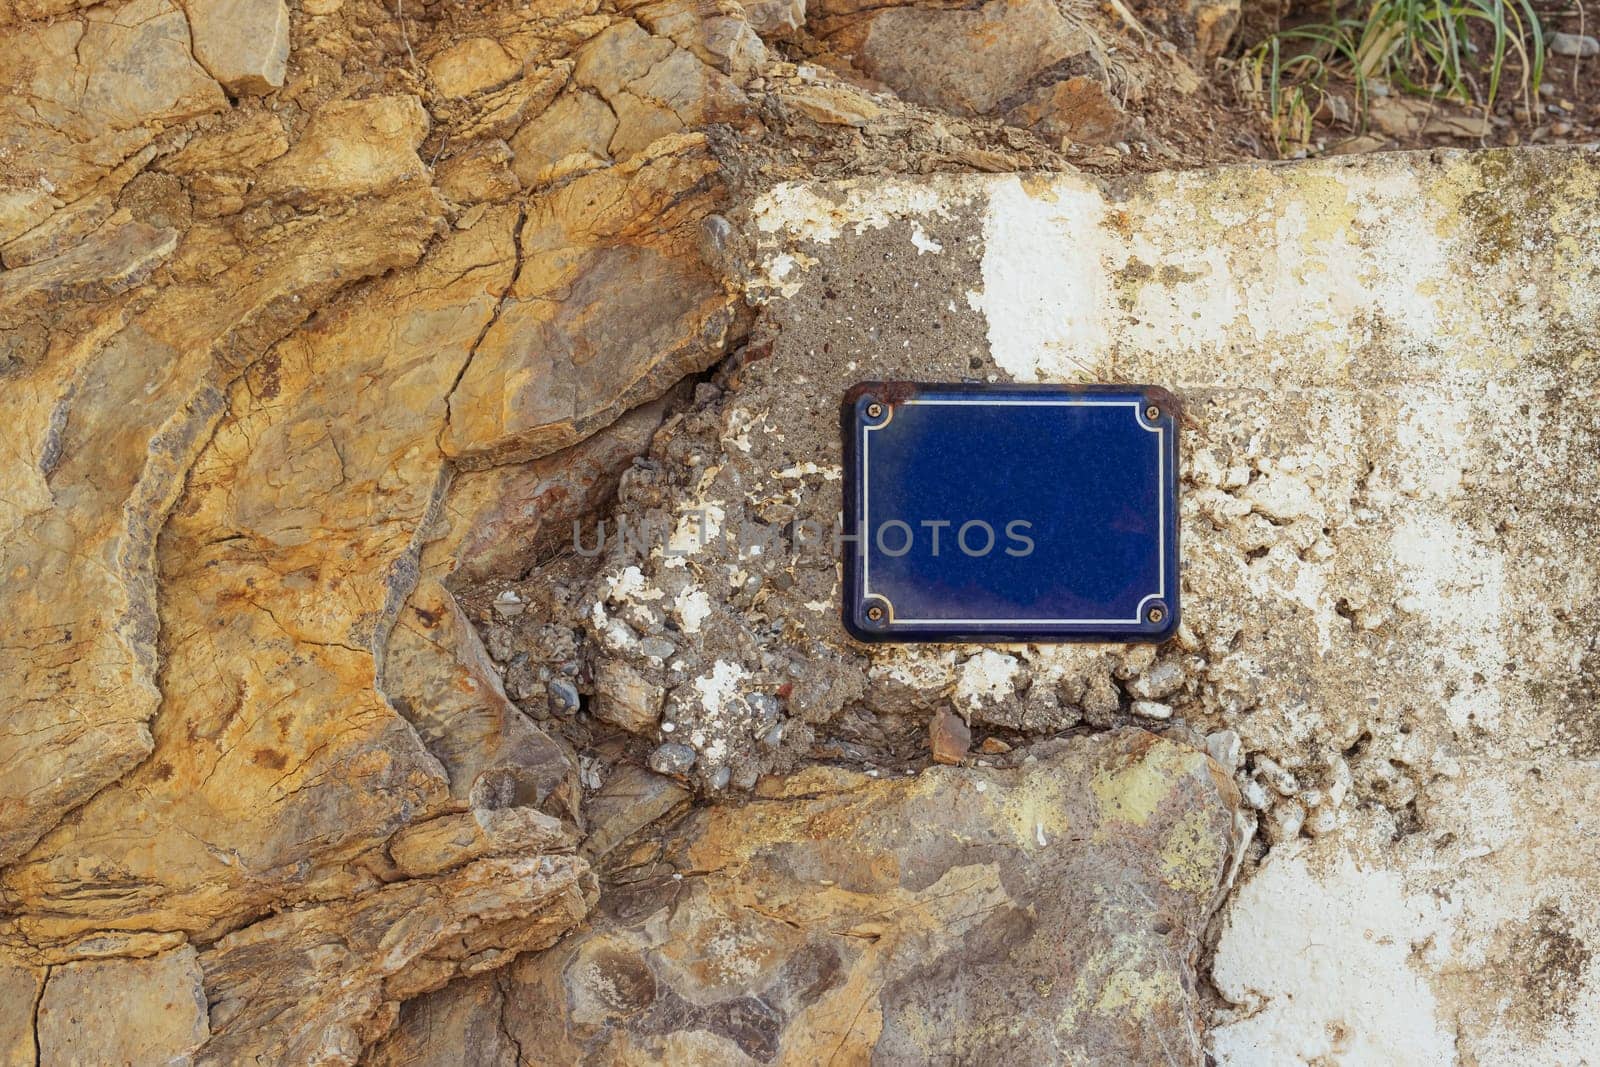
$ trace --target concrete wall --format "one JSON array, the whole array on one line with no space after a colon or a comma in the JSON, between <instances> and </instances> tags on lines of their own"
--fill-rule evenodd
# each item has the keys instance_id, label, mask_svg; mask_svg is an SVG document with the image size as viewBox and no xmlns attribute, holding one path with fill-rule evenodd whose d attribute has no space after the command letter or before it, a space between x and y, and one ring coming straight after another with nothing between
<instances>
[{"instance_id":1,"label":"concrete wall","mask_svg":"<svg viewBox=\"0 0 1600 1067\"><path fill-rule=\"evenodd\" d=\"M1158 655L1182 668L1167 728L1210 737L1226 763L1239 736L1238 782L1260 819L1256 841L1224 911L1210 976L1223 997L1208 1042L1219 1063L1574 1063L1600 1046L1600 915L1600 733L1596 526L1600 465L1596 335L1600 316L1600 160L1587 151L1399 155L1158 175L1106 186L1075 175L938 178L779 187L759 201L746 218L748 285L782 369L738 396L728 421L790 434L789 459L830 469L839 462L832 438L795 433L796 412L824 409L854 379L899 378L1158 383L1183 395L1184 633ZM966 691L969 715L1025 719L1043 680L1064 709L1098 649L872 649L869 677L896 680L902 708ZM820 645L846 647L820 612L812 622Z\"/></svg>"}]
</instances>

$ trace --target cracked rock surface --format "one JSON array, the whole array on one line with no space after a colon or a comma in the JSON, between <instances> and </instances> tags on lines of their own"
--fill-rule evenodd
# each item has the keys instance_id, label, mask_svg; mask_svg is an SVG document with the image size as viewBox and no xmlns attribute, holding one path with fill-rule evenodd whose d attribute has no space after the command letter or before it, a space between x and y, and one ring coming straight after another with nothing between
<instances>
[{"instance_id":1,"label":"cracked rock surface","mask_svg":"<svg viewBox=\"0 0 1600 1067\"><path fill-rule=\"evenodd\" d=\"M484 1019L498 1019L506 1037L544 1062L640 1063L980 1062L1015 1054L1033 1062L1199 1062L1201 1050L1195 963L1205 919L1234 856L1237 792L1228 774L1195 748L1125 729L1076 742L1052 742L993 768L936 768L915 776L876 780L858 772L822 766L773 783L745 805L701 809L665 837L643 862L624 861L607 871L613 882L585 932L491 980L460 983L406 1008L396 1032L375 1050L373 1063L446 1063L460 1032L488 1032Z\"/></svg>"}]
</instances>

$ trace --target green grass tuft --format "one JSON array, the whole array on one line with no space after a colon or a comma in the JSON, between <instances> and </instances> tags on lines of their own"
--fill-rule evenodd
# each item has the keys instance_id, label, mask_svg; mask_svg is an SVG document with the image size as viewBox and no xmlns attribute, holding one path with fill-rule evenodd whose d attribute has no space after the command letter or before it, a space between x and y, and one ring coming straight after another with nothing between
<instances>
[{"instance_id":1,"label":"green grass tuft","mask_svg":"<svg viewBox=\"0 0 1600 1067\"><path fill-rule=\"evenodd\" d=\"M1543 71L1545 48L1543 30L1529 0L1371 0L1369 5L1334 4L1327 19L1284 28L1245 55L1242 66L1247 88L1263 105L1280 152L1309 143L1313 119L1327 96L1330 79L1345 79L1354 85L1356 110L1365 115L1374 83L1381 82L1407 93L1491 110L1505 88L1507 75L1515 72L1515 85L1529 110Z\"/></svg>"}]
</instances>

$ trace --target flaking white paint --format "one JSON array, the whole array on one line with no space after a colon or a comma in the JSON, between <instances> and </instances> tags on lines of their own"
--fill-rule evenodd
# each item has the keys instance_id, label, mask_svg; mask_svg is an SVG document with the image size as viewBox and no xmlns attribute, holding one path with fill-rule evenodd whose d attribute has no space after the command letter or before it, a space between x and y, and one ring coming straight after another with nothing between
<instances>
[{"instance_id":1,"label":"flaking white paint","mask_svg":"<svg viewBox=\"0 0 1600 1067\"><path fill-rule=\"evenodd\" d=\"M1277 846L1233 901L1217 952L1212 978L1225 997L1242 1008L1211 1031L1211 1051L1222 1067L1260 1067L1336 1063L1353 1067L1440 1067L1457 1062L1452 1036L1438 1021L1436 995L1410 962L1414 950L1443 925L1440 906L1432 896L1409 894L1398 872L1360 865L1346 853L1311 866L1305 854L1311 843L1296 841Z\"/></svg>"},{"instance_id":2,"label":"flaking white paint","mask_svg":"<svg viewBox=\"0 0 1600 1067\"><path fill-rule=\"evenodd\" d=\"M1019 381L1095 381L1107 373L1109 336L1103 310L1108 293L1101 259L1106 241L1102 225L1105 207L1099 191L1086 182L1060 179L1051 184L1049 196L1036 195L1019 177L1008 177L991 185L984 221L983 288L971 298L987 319L991 356L999 367Z\"/></svg>"}]
</instances>

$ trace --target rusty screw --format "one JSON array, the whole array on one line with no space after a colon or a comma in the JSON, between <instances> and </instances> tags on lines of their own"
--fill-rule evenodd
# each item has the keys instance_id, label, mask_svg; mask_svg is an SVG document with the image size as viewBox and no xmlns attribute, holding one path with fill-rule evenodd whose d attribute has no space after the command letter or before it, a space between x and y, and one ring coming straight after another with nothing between
<instances>
[{"instance_id":1,"label":"rusty screw","mask_svg":"<svg viewBox=\"0 0 1600 1067\"><path fill-rule=\"evenodd\" d=\"M1145 414L1147 420L1154 421L1158 419L1161 413L1159 407L1153 404L1146 407Z\"/></svg>"},{"instance_id":2,"label":"rusty screw","mask_svg":"<svg viewBox=\"0 0 1600 1067\"><path fill-rule=\"evenodd\" d=\"M868 608L866 614L868 619L874 622L880 621L884 617L884 612L882 608L878 606L873 606Z\"/></svg>"},{"instance_id":3,"label":"rusty screw","mask_svg":"<svg viewBox=\"0 0 1600 1067\"><path fill-rule=\"evenodd\" d=\"M880 403L874 402L867 406L866 411L869 418L875 419L881 417L884 411L883 407Z\"/></svg>"},{"instance_id":4,"label":"rusty screw","mask_svg":"<svg viewBox=\"0 0 1600 1067\"><path fill-rule=\"evenodd\" d=\"M1165 612L1163 608L1159 606L1153 606L1147 610L1147 620L1153 624L1159 624L1165 617Z\"/></svg>"}]
</instances>

